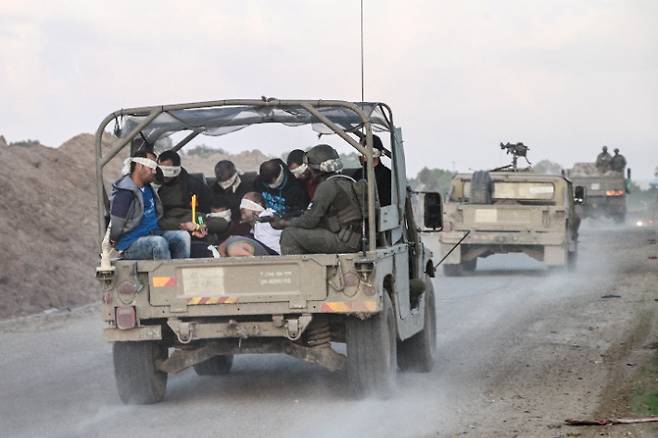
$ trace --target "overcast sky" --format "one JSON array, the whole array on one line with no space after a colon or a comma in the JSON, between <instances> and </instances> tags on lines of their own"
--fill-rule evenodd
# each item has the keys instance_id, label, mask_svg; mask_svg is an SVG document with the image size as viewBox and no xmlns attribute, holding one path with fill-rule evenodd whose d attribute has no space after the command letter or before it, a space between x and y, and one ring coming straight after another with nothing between
<instances>
[{"instance_id":1,"label":"overcast sky","mask_svg":"<svg viewBox=\"0 0 658 438\"><path fill-rule=\"evenodd\" d=\"M497 147L500 141L522 141L531 146L531 159L547 158L568 166L575 161L591 161L603 144L620 147L638 179L649 179L658 163L658 0L553 0L409 1L365 0L366 100L380 100L392 105L396 123L404 129L408 174L413 175L423 166L466 169L490 168L506 160ZM55 147L79 132L93 132L107 114L122 107L229 98L257 98L263 95L284 98L323 98L356 100L360 98L359 47L359 0L196 1L53 1L0 0L0 132L10 141L33 138ZM254 134L251 146L267 150L267 136Z\"/></svg>"}]
</instances>

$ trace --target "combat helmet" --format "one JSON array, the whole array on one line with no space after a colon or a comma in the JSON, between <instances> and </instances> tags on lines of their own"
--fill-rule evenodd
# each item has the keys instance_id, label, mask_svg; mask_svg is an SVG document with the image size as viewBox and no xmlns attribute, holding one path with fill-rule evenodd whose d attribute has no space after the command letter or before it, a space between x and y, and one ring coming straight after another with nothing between
<instances>
[{"instance_id":1,"label":"combat helmet","mask_svg":"<svg viewBox=\"0 0 658 438\"><path fill-rule=\"evenodd\" d=\"M329 145L325 144L319 144L310 149L306 154L304 161L310 168L325 173L333 173L341 171L343 168L343 164L337 151Z\"/></svg>"}]
</instances>

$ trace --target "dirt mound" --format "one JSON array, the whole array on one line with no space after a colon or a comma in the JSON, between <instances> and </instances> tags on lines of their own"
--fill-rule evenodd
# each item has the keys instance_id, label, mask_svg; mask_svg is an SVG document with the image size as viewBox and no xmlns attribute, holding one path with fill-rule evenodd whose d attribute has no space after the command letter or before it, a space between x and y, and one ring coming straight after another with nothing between
<instances>
[{"instance_id":1,"label":"dirt mound","mask_svg":"<svg viewBox=\"0 0 658 438\"><path fill-rule=\"evenodd\" d=\"M9 145L0 135L0 159L6 170L0 173L0 240L3 252L0 262L0 318L13 317L41 311L53 307L58 308L95 301L99 295L94 273L97 262L97 241L94 137L89 134L79 134L57 148L50 148L31 141ZM233 156L214 153L207 157L185 157L185 165L212 175L215 163L220 159L231 159L243 170L255 170L266 157L258 151L251 151ZM118 176L122 162L120 157L111 162L105 173L107 182ZM108 135L104 140L104 147L109 148L113 138Z\"/></svg>"},{"instance_id":2,"label":"dirt mound","mask_svg":"<svg viewBox=\"0 0 658 438\"><path fill-rule=\"evenodd\" d=\"M93 138L90 134L73 138L68 142L78 146L76 150L84 151L83 143L91 150L90 154L72 152L73 146L60 149L49 148L41 145L15 146L0 145L0 160L7 168L0 175L0 240L3 244L4 256L0 261L0 317L16 316L41 310L51 307L61 307L90 301L96 297L97 285L93 275L95 259L95 217L92 213L95 205L93 154Z\"/></svg>"},{"instance_id":3,"label":"dirt mound","mask_svg":"<svg viewBox=\"0 0 658 438\"><path fill-rule=\"evenodd\" d=\"M246 172L250 172L257 171L261 163L271 158L258 150L243 151L234 155L216 151L199 153L198 154L193 148L190 152L186 153L181 157L183 167L193 172L202 172L207 176L214 176L214 167L217 162L221 160L232 160L240 170Z\"/></svg>"}]
</instances>

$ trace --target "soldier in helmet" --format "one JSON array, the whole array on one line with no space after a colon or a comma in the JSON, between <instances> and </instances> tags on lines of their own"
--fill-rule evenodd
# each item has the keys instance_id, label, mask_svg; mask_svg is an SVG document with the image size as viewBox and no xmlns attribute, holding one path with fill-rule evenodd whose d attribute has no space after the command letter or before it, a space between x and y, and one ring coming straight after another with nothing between
<instances>
[{"instance_id":1,"label":"soldier in helmet","mask_svg":"<svg viewBox=\"0 0 658 438\"><path fill-rule=\"evenodd\" d=\"M596 162L596 166L599 171L603 173L608 171L610 169L612 158L608 151L607 146L603 146L602 151L597 157Z\"/></svg>"},{"instance_id":2,"label":"soldier in helmet","mask_svg":"<svg viewBox=\"0 0 658 438\"><path fill-rule=\"evenodd\" d=\"M619 148L615 148L614 151L614 155L611 160L610 166L613 171L619 172L623 172L625 167L626 167L626 160L624 156L620 154L619 153Z\"/></svg>"},{"instance_id":3,"label":"soldier in helmet","mask_svg":"<svg viewBox=\"0 0 658 438\"><path fill-rule=\"evenodd\" d=\"M344 253L356 252L360 249L361 233L361 207L353 189L354 180L340 173L343 167L337 151L329 145L319 144L307 152L305 161L313 177L320 181L313 198L307 209L301 216L289 220L278 219L273 222L275 228L285 228L281 236L281 254Z\"/></svg>"}]
</instances>

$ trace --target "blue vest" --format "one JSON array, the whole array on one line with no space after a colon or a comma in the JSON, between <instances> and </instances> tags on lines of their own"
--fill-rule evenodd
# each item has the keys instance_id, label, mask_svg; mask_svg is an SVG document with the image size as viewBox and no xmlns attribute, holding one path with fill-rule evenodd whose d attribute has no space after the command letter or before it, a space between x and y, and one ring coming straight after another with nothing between
<instances>
[{"instance_id":1,"label":"blue vest","mask_svg":"<svg viewBox=\"0 0 658 438\"><path fill-rule=\"evenodd\" d=\"M161 231L158 224L155 197L155 196L149 183L142 189L142 193L144 205L144 213L138 225L133 229L121 236L116 245L116 250L123 251L130 247L135 241L141 237L152 235L160 235Z\"/></svg>"}]
</instances>

